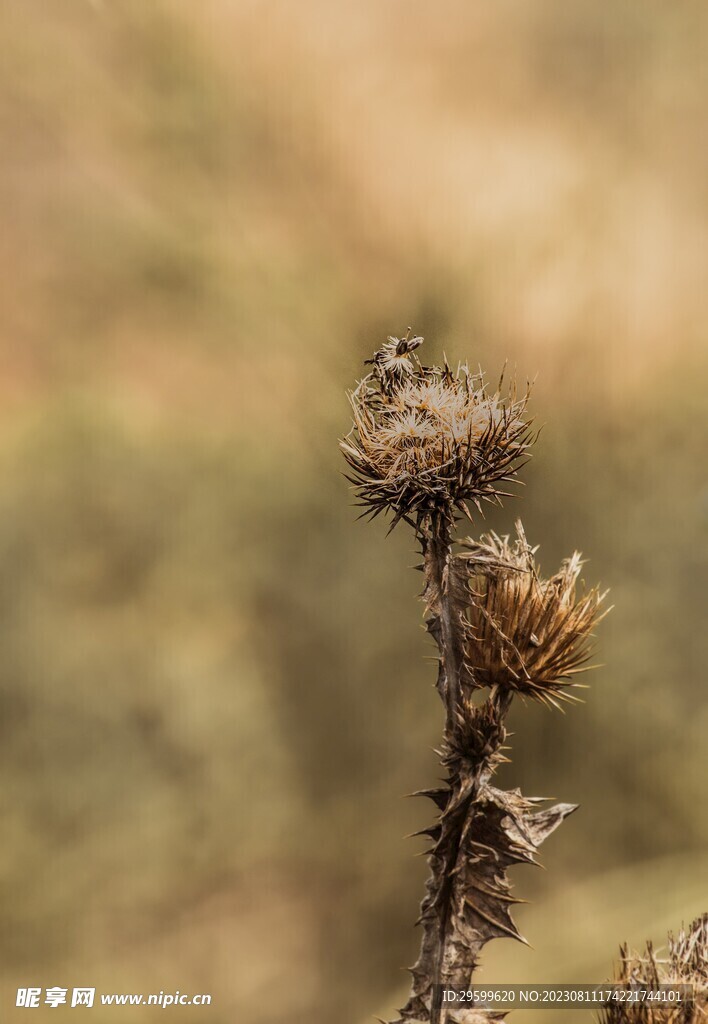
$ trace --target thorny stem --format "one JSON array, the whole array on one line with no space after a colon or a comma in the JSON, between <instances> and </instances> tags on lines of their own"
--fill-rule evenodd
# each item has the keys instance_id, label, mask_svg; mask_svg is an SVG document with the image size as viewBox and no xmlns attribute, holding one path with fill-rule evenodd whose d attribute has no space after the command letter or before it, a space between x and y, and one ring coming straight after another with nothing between
<instances>
[{"instance_id":1,"label":"thorny stem","mask_svg":"<svg viewBox=\"0 0 708 1024\"><path fill-rule=\"evenodd\" d=\"M420 955L413 969L412 993L401 1013L401 1023L471 1024L502 1019L488 1011L443 1007L439 997L443 988L467 988L482 948L492 937L512 936L520 939L509 912L512 899L505 869L516 862L534 862L535 849L574 807L562 804L547 811L534 812L535 800L525 800L518 791L506 794L490 785L506 735L504 722L513 694L506 688L493 686L485 702L475 705L470 698L475 683L464 657L465 600L455 576L449 520L443 516L421 524L419 534L423 548L427 626L439 649L440 659L437 687L445 708L445 724L441 757L447 773L444 788L427 792L440 810L438 823L424 832L434 841L428 855L431 869L420 917L423 933Z\"/></svg>"},{"instance_id":2,"label":"thorny stem","mask_svg":"<svg viewBox=\"0 0 708 1024\"><path fill-rule=\"evenodd\" d=\"M433 520L422 537L426 586L424 597L432 616L428 619L428 629L438 645L440 656L440 663L437 688L446 708L445 737L451 740L455 731L458 705L461 689L461 676L463 661L463 646L462 625L454 609L450 589L450 561L452 553L452 545L449 525L443 517Z\"/></svg>"},{"instance_id":3,"label":"thorny stem","mask_svg":"<svg viewBox=\"0 0 708 1024\"><path fill-rule=\"evenodd\" d=\"M439 992L452 966L447 943L451 915L455 905L454 882L466 854L462 848L463 840L472 830L475 803L480 787L492 773L494 760L505 737L502 721L510 705L511 694L492 691L482 710L467 707L479 721L477 728L479 739L485 739L466 760L464 776L473 783L463 790L459 759L454 752L459 752L461 745L458 735L462 718L460 713L463 696L464 646L462 611L454 593L451 570L452 540L447 517L439 517L431 522L422 535L426 587L424 595L429 612L428 629L438 645L440 658L437 688L446 709L443 761L448 770L449 797L446 808L459 805L448 833L444 859L445 868L439 880L439 888L434 901L437 908L437 934L433 959L433 984ZM430 1024L446 1024L449 1012L433 997L430 1007ZM470 981L464 968L459 983L464 986Z\"/></svg>"},{"instance_id":4,"label":"thorny stem","mask_svg":"<svg viewBox=\"0 0 708 1024\"><path fill-rule=\"evenodd\" d=\"M459 698L461 690L462 647L461 622L457 621L450 592L450 575L449 568L452 549L449 525L444 518L432 521L429 531L422 538L426 581L425 596L431 616L428 620L428 629L438 645L440 657L437 688L446 710L444 737L447 744L451 741L455 731ZM440 881L440 890L436 897L439 907L438 931L433 963L433 984L442 984L442 965L451 904L450 892L452 881L450 874L444 874ZM442 1014L447 1015L439 1000L431 1000L430 1024L445 1024ZM460 834L454 837L449 857L452 864L458 861Z\"/></svg>"}]
</instances>

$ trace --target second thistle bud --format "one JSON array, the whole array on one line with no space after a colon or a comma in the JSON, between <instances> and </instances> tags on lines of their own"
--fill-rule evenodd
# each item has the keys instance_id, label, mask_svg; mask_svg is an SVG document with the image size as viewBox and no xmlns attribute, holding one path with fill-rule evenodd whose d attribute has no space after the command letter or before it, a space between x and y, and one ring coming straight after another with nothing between
<instances>
[{"instance_id":1,"label":"second thistle bud","mask_svg":"<svg viewBox=\"0 0 708 1024\"><path fill-rule=\"evenodd\" d=\"M468 590L465 620L465 658L474 686L498 686L554 705L558 699L573 699L568 691L579 672L583 671L589 658L592 630L602 616L600 607L606 595L596 587L577 595L577 585L583 562L577 552L563 563L558 573L548 579L542 577L534 560L535 550L528 546L520 521L515 542L490 534L478 541L463 541L464 551L455 558L457 575Z\"/></svg>"}]
</instances>

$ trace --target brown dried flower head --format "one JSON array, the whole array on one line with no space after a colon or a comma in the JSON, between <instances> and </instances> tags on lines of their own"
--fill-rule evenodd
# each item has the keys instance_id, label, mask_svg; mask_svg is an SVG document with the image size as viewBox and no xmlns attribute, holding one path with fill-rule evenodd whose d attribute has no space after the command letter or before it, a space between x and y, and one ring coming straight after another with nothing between
<instances>
[{"instance_id":1,"label":"brown dried flower head","mask_svg":"<svg viewBox=\"0 0 708 1024\"><path fill-rule=\"evenodd\" d=\"M557 706L557 699L575 700L569 692L578 673L587 669L593 628L602 617L600 606L605 596L596 587L578 596L576 586L583 563L578 552L563 562L559 572L549 579L542 578L534 559L536 549L528 546L521 523L517 522L517 537L514 543L493 533L476 542L470 539L462 542L464 550L454 558L459 588L461 578L468 588L468 605L465 615L465 659L471 685L506 688Z\"/></svg>"},{"instance_id":2,"label":"brown dried flower head","mask_svg":"<svg viewBox=\"0 0 708 1024\"><path fill-rule=\"evenodd\" d=\"M339 443L350 468L349 480L356 486L361 503L373 515L391 509L394 524L404 517L418 526L425 516L439 514L450 521L457 510L469 515L468 501L481 508L481 500L499 500L504 493L500 486L514 477L532 441L530 425L525 416L529 392L518 398L513 385L504 397L499 390L491 394L481 376L472 374L464 363L454 373L446 363L443 367L423 367L415 353L423 338L407 336L401 339L391 338L371 359L374 368L349 395L353 411L353 430Z\"/></svg>"},{"instance_id":3,"label":"brown dried flower head","mask_svg":"<svg viewBox=\"0 0 708 1024\"><path fill-rule=\"evenodd\" d=\"M615 983L627 987L655 988L661 985L691 985L694 997L680 1005L658 1002L611 1002L602 1013L602 1024L699 1024L708 1020L708 912L692 922L687 930L682 928L677 937L668 935L668 955L661 957L656 953L651 942L647 943L644 954L630 952L626 945L620 948L620 961Z\"/></svg>"}]
</instances>

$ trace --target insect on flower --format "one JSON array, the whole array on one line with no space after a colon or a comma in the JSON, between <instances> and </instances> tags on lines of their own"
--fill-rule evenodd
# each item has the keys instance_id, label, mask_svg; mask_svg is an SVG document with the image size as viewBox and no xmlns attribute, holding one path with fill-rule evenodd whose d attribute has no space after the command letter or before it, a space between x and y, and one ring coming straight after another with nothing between
<instances>
[{"instance_id":1,"label":"insect on flower","mask_svg":"<svg viewBox=\"0 0 708 1024\"><path fill-rule=\"evenodd\" d=\"M402 338L389 336L386 343L366 363L375 367L374 372L380 380L382 389L388 392L394 383L403 379L406 375L415 373L417 361L410 358L411 354L423 343L423 337L418 336L410 337L412 328L408 327L406 336Z\"/></svg>"}]
</instances>

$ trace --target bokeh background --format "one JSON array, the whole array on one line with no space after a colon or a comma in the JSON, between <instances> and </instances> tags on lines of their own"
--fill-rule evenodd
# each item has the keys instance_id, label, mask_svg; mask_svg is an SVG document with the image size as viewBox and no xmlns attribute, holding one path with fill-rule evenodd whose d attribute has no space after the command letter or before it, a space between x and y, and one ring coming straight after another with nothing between
<instances>
[{"instance_id":1,"label":"bokeh background","mask_svg":"<svg viewBox=\"0 0 708 1024\"><path fill-rule=\"evenodd\" d=\"M521 496L490 516L486 526L507 532L520 513L548 571L577 546L587 555L586 577L610 586L615 608L598 635L599 668L583 705L562 716L524 705L514 712L514 760L502 782L582 805L544 849L545 872L519 869L516 890L534 901L517 915L533 950L502 941L488 946L482 981L596 981L608 978L620 940L640 944L708 908L706 613L708 515L706 290L708 281L708 11L702 2L564 0L284 2L233 0L3 0L0 12L0 652L1 889L0 992L3 1019L24 1019L14 1003L17 985L91 985L108 992L211 992L212 1007L170 1011L186 1021L310 1024L366 1021L402 1003L419 937L412 927L426 872L417 841L402 838L429 821L428 807L401 797L434 781L441 717L422 619L414 542L402 526L387 540L383 523L356 523L336 444L349 425L345 391L387 334L424 333L427 357L469 358L495 377L505 362L535 382L533 412L544 428ZM159 1020L162 1009L102 1010L101 1019Z\"/></svg>"}]
</instances>

